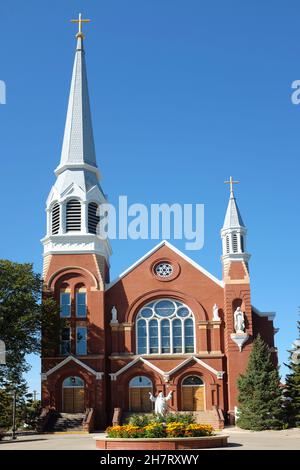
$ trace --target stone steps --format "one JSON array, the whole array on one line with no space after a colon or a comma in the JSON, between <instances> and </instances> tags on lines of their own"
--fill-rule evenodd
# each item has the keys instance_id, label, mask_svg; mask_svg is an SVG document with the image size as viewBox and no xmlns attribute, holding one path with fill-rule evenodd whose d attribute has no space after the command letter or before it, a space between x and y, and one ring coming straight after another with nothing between
<instances>
[{"instance_id":1,"label":"stone steps","mask_svg":"<svg viewBox=\"0 0 300 470\"><path fill-rule=\"evenodd\" d=\"M54 413L49 420L44 430L46 432L58 432L79 431L83 431L83 421L86 414L80 413L76 414L64 413Z\"/></svg>"}]
</instances>

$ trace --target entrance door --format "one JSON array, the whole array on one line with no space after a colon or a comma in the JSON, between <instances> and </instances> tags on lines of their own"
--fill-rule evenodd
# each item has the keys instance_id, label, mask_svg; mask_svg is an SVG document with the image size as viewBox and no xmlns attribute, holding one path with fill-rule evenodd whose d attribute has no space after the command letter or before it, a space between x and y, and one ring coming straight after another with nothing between
<instances>
[{"instance_id":1,"label":"entrance door","mask_svg":"<svg viewBox=\"0 0 300 470\"><path fill-rule=\"evenodd\" d=\"M187 411L201 411L205 410L205 393L204 395L205 388L203 382L200 378L201 377L193 376L185 378L182 384L182 410Z\"/></svg>"},{"instance_id":2,"label":"entrance door","mask_svg":"<svg viewBox=\"0 0 300 470\"><path fill-rule=\"evenodd\" d=\"M152 403L149 397L149 392L152 392L152 384L151 380L144 376L137 376L132 379L129 384L129 405L131 411L142 412L140 411L147 412L152 412Z\"/></svg>"},{"instance_id":3,"label":"entrance door","mask_svg":"<svg viewBox=\"0 0 300 470\"><path fill-rule=\"evenodd\" d=\"M63 383L63 411L67 413L81 413L85 411L84 402L84 384L83 380L78 377L70 377L65 379Z\"/></svg>"}]
</instances>

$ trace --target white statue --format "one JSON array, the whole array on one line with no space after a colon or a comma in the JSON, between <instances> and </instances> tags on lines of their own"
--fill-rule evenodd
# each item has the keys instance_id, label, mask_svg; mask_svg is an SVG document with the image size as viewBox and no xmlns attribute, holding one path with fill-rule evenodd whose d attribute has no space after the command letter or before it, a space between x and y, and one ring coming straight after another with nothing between
<instances>
[{"instance_id":1,"label":"white statue","mask_svg":"<svg viewBox=\"0 0 300 470\"><path fill-rule=\"evenodd\" d=\"M115 306L113 306L111 312L112 317L111 319L111 323L118 323L117 314L117 310Z\"/></svg>"},{"instance_id":2,"label":"white statue","mask_svg":"<svg viewBox=\"0 0 300 470\"><path fill-rule=\"evenodd\" d=\"M217 304L214 304L213 309L213 321L219 321L221 320L219 316L218 309L219 311Z\"/></svg>"},{"instance_id":3,"label":"white statue","mask_svg":"<svg viewBox=\"0 0 300 470\"><path fill-rule=\"evenodd\" d=\"M237 334L240 333L244 333L245 331L245 323L244 314L239 306L236 310L234 313L234 328Z\"/></svg>"},{"instance_id":4,"label":"white statue","mask_svg":"<svg viewBox=\"0 0 300 470\"><path fill-rule=\"evenodd\" d=\"M154 397L151 392L149 392L150 400L155 403L155 413L156 415L165 416L166 413L168 408L167 401L171 399L172 395L172 391L170 391L168 395L165 398L162 392L159 392L158 396Z\"/></svg>"}]
</instances>

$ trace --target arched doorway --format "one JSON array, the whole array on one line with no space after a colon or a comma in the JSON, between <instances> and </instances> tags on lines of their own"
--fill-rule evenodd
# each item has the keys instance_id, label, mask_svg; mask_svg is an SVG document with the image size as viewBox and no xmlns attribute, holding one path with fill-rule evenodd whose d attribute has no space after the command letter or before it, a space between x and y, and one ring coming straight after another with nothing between
<instances>
[{"instance_id":1,"label":"arched doorway","mask_svg":"<svg viewBox=\"0 0 300 470\"><path fill-rule=\"evenodd\" d=\"M152 403L149 398L149 392L152 392L152 381L148 378L144 376L136 376L130 380L129 385L129 403L130 411L142 412L152 412Z\"/></svg>"},{"instance_id":2,"label":"arched doorway","mask_svg":"<svg viewBox=\"0 0 300 470\"><path fill-rule=\"evenodd\" d=\"M68 413L80 413L84 412L84 382L81 378L74 376L66 378L63 382L62 386L63 398L63 412Z\"/></svg>"},{"instance_id":3,"label":"arched doorway","mask_svg":"<svg viewBox=\"0 0 300 470\"><path fill-rule=\"evenodd\" d=\"M201 378L197 376L187 376L182 382L182 410L187 411L201 411L205 410L205 389L204 384Z\"/></svg>"}]
</instances>

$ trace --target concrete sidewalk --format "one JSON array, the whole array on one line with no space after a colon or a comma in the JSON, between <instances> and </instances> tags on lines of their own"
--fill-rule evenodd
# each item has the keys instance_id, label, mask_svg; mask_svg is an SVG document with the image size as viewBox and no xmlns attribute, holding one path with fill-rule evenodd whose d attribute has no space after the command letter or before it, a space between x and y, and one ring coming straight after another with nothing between
<instances>
[{"instance_id":1,"label":"concrete sidewalk","mask_svg":"<svg viewBox=\"0 0 300 470\"><path fill-rule=\"evenodd\" d=\"M243 430L233 427L227 427L222 433L229 435L229 445L220 449L223 450L300 450L300 429L292 429L280 431L269 431L255 432ZM97 433L93 434L45 434L25 436L21 436L15 441L11 441L5 440L0 442L0 451L3 450L96 450L94 436L98 436L102 433Z\"/></svg>"}]
</instances>

